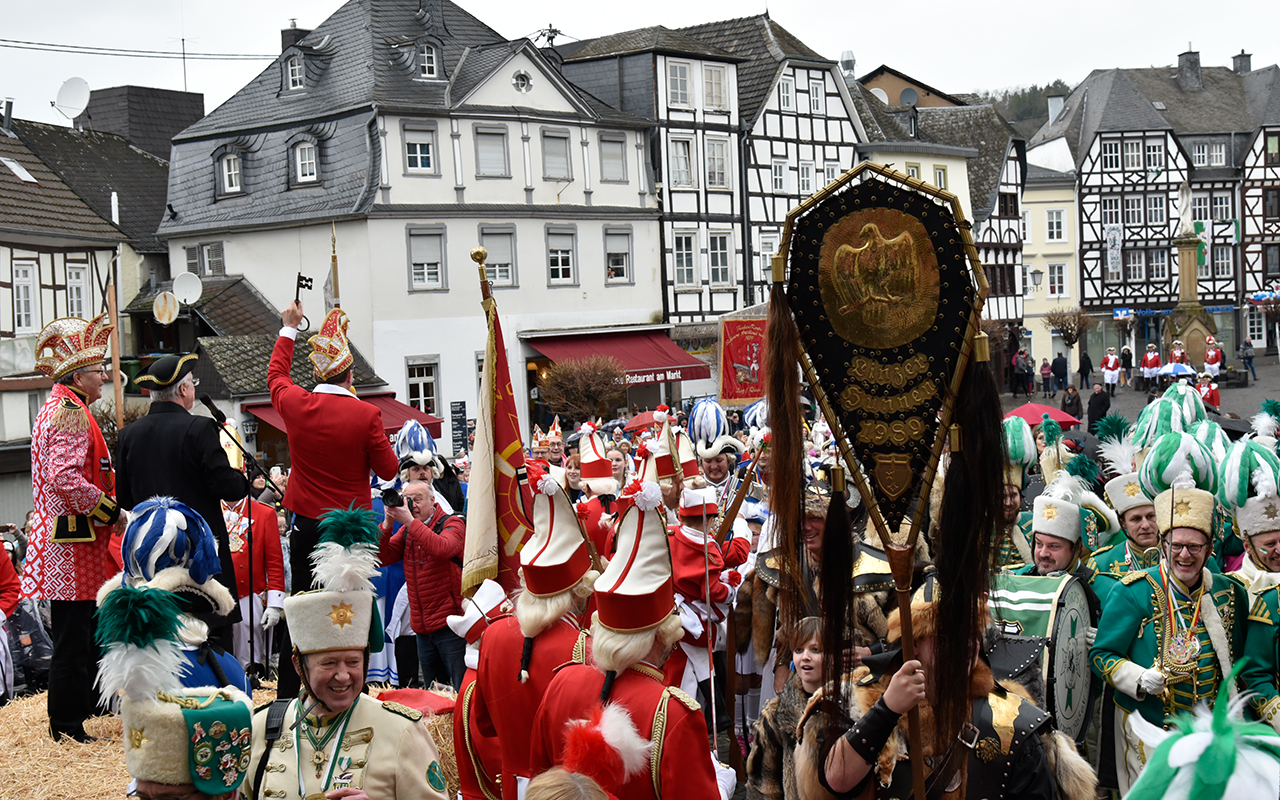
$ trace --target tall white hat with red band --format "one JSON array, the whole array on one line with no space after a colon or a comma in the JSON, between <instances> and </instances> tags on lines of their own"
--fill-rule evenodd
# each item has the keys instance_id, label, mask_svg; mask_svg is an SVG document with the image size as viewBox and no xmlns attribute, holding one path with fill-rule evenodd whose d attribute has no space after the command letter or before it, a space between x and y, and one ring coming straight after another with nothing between
<instances>
[{"instance_id":1,"label":"tall white hat with red band","mask_svg":"<svg viewBox=\"0 0 1280 800\"><path fill-rule=\"evenodd\" d=\"M641 632L656 627L675 610L671 560L668 545L661 489L654 481L632 481L619 498L621 518L618 528L615 556L595 584L598 622L608 629L623 633Z\"/></svg>"},{"instance_id":2,"label":"tall white hat with red band","mask_svg":"<svg viewBox=\"0 0 1280 800\"><path fill-rule=\"evenodd\" d=\"M616 495L620 488L613 476L613 464L606 454L606 447L599 434L597 425L587 421L581 428L582 434L579 440L580 477L595 495Z\"/></svg>"},{"instance_id":3,"label":"tall white hat with red band","mask_svg":"<svg viewBox=\"0 0 1280 800\"><path fill-rule=\"evenodd\" d=\"M712 518L719 514L717 493L715 489L707 487L705 488L691 489L687 488L682 491L680 501L679 516L683 518Z\"/></svg>"},{"instance_id":4,"label":"tall white hat with red band","mask_svg":"<svg viewBox=\"0 0 1280 800\"><path fill-rule=\"evenodd\" d=\"M644 458L639 476L642 481L664 482L669 484L676 472L676 454L671 453L670 442L674 439L670 435L670 421L666 406L660 406L654 413L654 422L661 424L654 438L643 441L636 455Z\"/></svg>"},{"instance_id":5,"label":"tall white hat with red band","mask_svg":"<svg viewBox=\"0 0 1280 800\"><path fill-rule=\"evenodd\" d=\"M568 591L581 580L591 567L590 554L575 511L561 485L548 473L534 463L527 466L530 485L533 489L533 534L520 551L525 590L538 597L549 597Z\"/></svg>"},{"instance_id":6,"label":"tall white hat with red band","mask_svg":"<svg viewBox=\"0 0 1280 800\"><path fill-rule=\"evenodd\" d=\"M677 452L678 458L684 478L685 485L689 486L694 481L700 478L698 459L693 442L688 434L682 429L676 427L675 438L677 445Z\"/></svg>"},{"instance_id":7,"label":"tall white hat with red band","mask_svg":"<svg viewBox=\"0 0 1280 800\"><path fill-rule=\"evenodd\" d=\"M467 668L478 669L479 642L481 637L491 622L501 614L506 596L500 584L490 579L485 579L477 588L472 597L462 599L462 614L446 616L446 623L455 634L465 640L467 646L464 658Z\"/></svg>"}]
</instances>

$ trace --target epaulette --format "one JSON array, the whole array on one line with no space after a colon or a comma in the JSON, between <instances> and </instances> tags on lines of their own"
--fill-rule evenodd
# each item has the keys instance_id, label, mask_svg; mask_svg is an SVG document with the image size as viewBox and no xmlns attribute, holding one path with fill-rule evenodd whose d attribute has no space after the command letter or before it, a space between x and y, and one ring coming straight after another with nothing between
<instances>
[{"instance_id":1,"label":"epaulette","mask_svg":"<svg viewBox=\"0 0 1280 800\"><path fill-rule=\"evenodd\" d=\"M673 686L665 688L665 692L674 698L691 711L699 711L701 708L700 704L694 698L678 687Z\"/></svg>"},{"instance_id":2,"label":"epaulette","mask_svg":"<svg viewBox=\"0 0 1280 800\"><path fill-rule=\"evenodd\" d=\"M1108 552L1116 547L1116 545L1113 544L1102 547L1092 552L1092 558L1096 558L1101 555Z\"/></svg>"},{"instance_id":3,"label":"epaulette","mask_svg":"<svg viewBox=\"0 0 1280 800\"><path fill-rule=\"evenodd\" d=\"M1248 614L1248 621L1255 621L1270 625L1276 625L1276 620L1272 618L1265 596L1266 592L1271 591L1275 591L1276 587L1272 586L1260 593L1259 593Z\"/></svg>"},{"instance_id":4,"label":"epaulette","mask_svg":"<svg viewBox=\"0 0 1280 800\"><path fill-rule=\"evenodd\" d=\"M423 716L422 712L395 702L387 701L383 701L382 706L387 710L413 721L419 721Z\"/></svg>"},{"instance_id":5,"label":"epaulette","mask_svg":"<svg viewBox=\"0 0 1280 800\"><path fill-rule=\"evenodd\" d=\"M1127 586L1137 582L1148 577L1145 571L1141 570L1136 570L1119 577L1122 584Z\"/></svg>"},{"instance_id":6,"label":"epaulette","mask_svg":"<svg viewBox=\"0 0 1280 800\"><path fill-rule=\"evenodd\" d=\"M72 398L67 397L62 399L57 409L50 417L50 426L59 431L73 433L83 433L89 429L89 415L87 409Z\"/></svg>"}]
</instances>

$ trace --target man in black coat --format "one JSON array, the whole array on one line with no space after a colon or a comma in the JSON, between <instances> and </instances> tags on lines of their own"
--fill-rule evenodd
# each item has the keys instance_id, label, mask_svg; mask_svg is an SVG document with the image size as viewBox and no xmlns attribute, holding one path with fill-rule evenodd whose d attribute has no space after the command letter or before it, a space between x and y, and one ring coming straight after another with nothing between
<instances>
[{"instance_id":1,"label":"man in black coat","mask_svg":"<svg viewBox=\"0 0 1280 800\"><path fill-rule=\"evenodd\" d=\"M1096 425L1109 411L1111 398L1107 391L1104 391L1102 384L1097 383L1093 384L1093 392L1088 403L1088 431L1096 434Z\"/></svg>"},{"instance_id":2,"label":"man in black coat","mask_svg":"<svg viewBox=\"0 0 1280 800\"><path fill-rule=\"evenodd\" d=\"M196 381L191 372L198 357L194 354L167 356L156 361L134 381L151 392L149 414L120 430L116 461L117 495L121 508L130 509L156 495L172 496L192 508L207 521L217 541L222 571L216 578L237 598L235 575L220 499L233 500L247 496L248 484L245 475L232 467L219 441L219 427L213 419L190 414L196 400ZM231 619L227 619L225 629L229 634Z\"/></svg>"},{"instance_id":3,"label":"man in black coat","mask_svg":"<svg viewBox=\"0 0 1280 800\"><path fill-rule=\"evenodd\" d=\"M1051 372L1054 377L1053 396L1056 396L1057 390L1066 388L1069 367L1068 362L1060 350L1056 357L1051 363Z\"/></svg>"}]
</instances>

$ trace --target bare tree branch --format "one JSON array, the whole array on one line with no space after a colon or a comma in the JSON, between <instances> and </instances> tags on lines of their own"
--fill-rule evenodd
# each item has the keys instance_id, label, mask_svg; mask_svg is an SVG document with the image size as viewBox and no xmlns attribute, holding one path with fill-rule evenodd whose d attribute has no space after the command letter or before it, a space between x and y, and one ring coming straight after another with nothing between
<instances>
[{"instance_id":1,"label":"bare tree branch","mask_svg":"<svg viewBox=\"0 0 1280 800\"><path fill-rule=\"evenodd\" d=\"M1043 319L1044 327L1051 332L1056 331L1059 337L1067 348L1072 348L1086 332L1097 325L1097 320L1079 308L1060 307L1046 312Z\"/></svg>"},{"instance_id":2,"label":"bare tree branch","mask_svg":"<svg viewBox=\"0 0 1280 800\"><path fill-rule=\"evenodd\" d=\"M581 359L567 359L552 364L545 369L545 377L539 377L538 385L543 401L554 411L575 421L581 421L609 415L609 410L626 399L625 369L618 360L608 356L594 355Z\"/></svg>"}]
</instances>

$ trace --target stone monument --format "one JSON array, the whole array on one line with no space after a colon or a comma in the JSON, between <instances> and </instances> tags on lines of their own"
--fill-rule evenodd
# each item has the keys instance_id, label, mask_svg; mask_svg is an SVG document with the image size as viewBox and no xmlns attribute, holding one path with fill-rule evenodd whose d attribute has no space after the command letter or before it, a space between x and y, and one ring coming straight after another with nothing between
<instances>
[{"instance_id":1,"label":"stone monument","mask_svg":"<svg viewBox=\"0 0 1280 800\"><path fill-rule=\"evenodd\" d=\"M1206 349L1206 338L1217 333L1216 323L1199 301L1198 282L1197 253L1201 241L1194 231L1191 208L1192 203L1189 183L1184 181L1179 189L1178 202L1179 226L1173 242L1177 249L1177 260L1179 283L1179 301L1169 316L1164 328L1162 357L1167 358L1174 340L1182 340L1192 365L1199 372Z\"/></svg>"}]
</instances>

